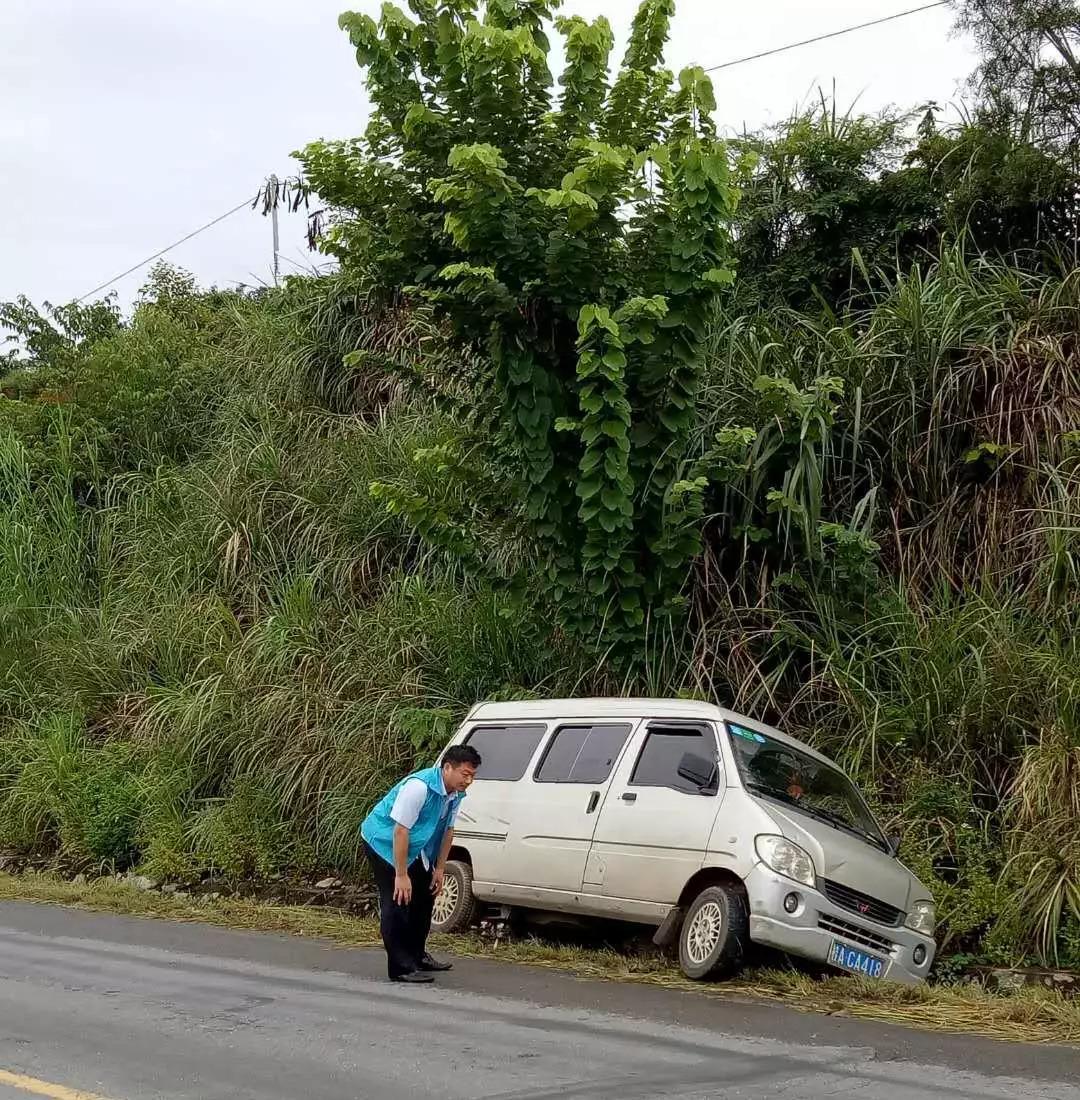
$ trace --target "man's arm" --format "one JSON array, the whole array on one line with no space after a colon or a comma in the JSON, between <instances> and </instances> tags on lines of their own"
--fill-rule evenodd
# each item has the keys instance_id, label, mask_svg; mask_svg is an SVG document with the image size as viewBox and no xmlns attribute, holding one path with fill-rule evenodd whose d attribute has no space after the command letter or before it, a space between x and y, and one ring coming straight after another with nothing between
<instances>
[{"instance_id":1,"label":"man's arm","mask_svg":"<svg viewBox=\"0 0 1080 1100\"><path fill-rule=\"evenodd\" d=\"M454 830L451 826L446 829L438 859L433 872L431 887L433 893L437 896L442 892L444 880L445 866L453 842Z\"/></svg>"},{"instance_id":2,"label":"man's arm","mask_svg":"<svg viewBox=\"0 0 1080 1100\"><path fill-rule=\"evenodd\" d=\"M412 887L408 872L410 839L410 831L417 821L427 794L427 787L420 779L412 778L403 783L389 814L395 824L392 842L395 874L394 899L396 904L407 905L411 902Z\"/></svg>"},{"instance_id":3,"label":"man's arm","mask_svg":"<svg viewBox=\"0 0 1080 1100\"><path fill-rule=\"evenodd\" d=\"M412 886L408 871L408 858L410 834L410 830L401 824L396 824L393 833L393 850L395 874L394 895L394 902L405 906L411 902Z\"/></svg>"}]
</instances>

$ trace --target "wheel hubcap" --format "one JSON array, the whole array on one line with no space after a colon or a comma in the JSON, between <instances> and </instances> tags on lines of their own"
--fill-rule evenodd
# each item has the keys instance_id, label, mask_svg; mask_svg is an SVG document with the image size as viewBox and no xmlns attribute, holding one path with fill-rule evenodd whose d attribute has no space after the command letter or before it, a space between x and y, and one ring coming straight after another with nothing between
<instances>
[{"instance_id":1,"label":"wheel hubcap","mask_svg":"<svg viewBox=\"0 0 1080 1100\"><path fill-rule=\"evenodd\" d=\"M724 920L720 906L714 902L706 902L694 915L686 936L686 951L691 961L696 965L702 965L707 962L715 950L721 939Z\"/></svg>"},{"instance_id":2,"label":"wheel hubcap","mask_svg":"<svg viewBox=\"0 0 1080 1100\"><path fill-rule=\"evenodd\" d=\"M438 925L444 924L451 918L457 907L460 896L460 888L456 878L448 874L444 877L443 890L435 900L432 914L433 922Z\"/></svg>"}]
</instances>

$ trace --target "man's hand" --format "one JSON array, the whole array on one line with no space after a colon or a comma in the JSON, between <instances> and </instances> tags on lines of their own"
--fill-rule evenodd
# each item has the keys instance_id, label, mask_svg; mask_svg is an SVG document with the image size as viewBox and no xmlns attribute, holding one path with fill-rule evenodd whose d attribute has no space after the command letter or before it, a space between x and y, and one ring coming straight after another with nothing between
<instances>
[{"instance_id":1,"label":"man's hand","mask_svg":"<svg viewBox=\"0 0 1080 1100\"><path fill-rule=\"evenodd\" d=\"M433 872L431 883L431 891L433 895L437 897L442 893L444 886L444 880L445 872L443 867L436 867Z\"/></svg>"},{"instance_id":2,"label":"man's hand","mask_svg":"<svg viewBox=\"0 0 1080 1100\"><path fill-rule=\"evenodd\" d=\"M395 903L401 905L410 905L412 894L412 882L408 875L395 874L393 898Z\"/></svg>"}]
</instances>

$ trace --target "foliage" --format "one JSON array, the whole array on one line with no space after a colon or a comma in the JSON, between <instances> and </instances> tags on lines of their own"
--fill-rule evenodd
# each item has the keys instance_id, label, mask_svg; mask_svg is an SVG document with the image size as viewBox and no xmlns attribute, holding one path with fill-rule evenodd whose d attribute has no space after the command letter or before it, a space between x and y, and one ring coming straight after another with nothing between
<instances>
[{"instance_id":1,"label":"foliage","mask_svg":"<svg viewBox=\"0 0 1080 1100\"><path fill-rule=\"evenodd\" d=\"M1080 418L1080 382L1072 355L1079 281L1025 274L1003 263L968 259L961 244L944 247L936 262L890 277L868 307L817 317L784 309L724 316L713 337L713 359L706 372L703 402L713 412L699 442L707 461L715 459L718 439L725 469L712 475L724 494L710 499L716 539L709 547L724 562L769 562L772 572L801 571L821 557L820 536L835 545L838 526L848 531L843 549L875 558L877 541L892 572L917 591L948 581L957 588L1009 582L1038 595L1049 609L1070 607L1078 578L1074 522L1080 489L1073 460L1066 458L1068 432ZM883 513L891 529L882 533Z\"/></svg>"},{"instance_id":2,"label":"foliage","mask_svg":"<svg viewBox=\"0 0 1080 1100\"><path fill-rule=\"evenodd\" d=\"M918 129L918 141L905 158L910 170L923 175L940 209L937 220L951 235L967 235L974 246L987 253L1008 256L1012 262L1030 267L1071 257L1075 261L1077 166L1043 150L1029 139L1008 130L965 123L952 127L941 127L936 120L937 107L930 105Z\"/></svg>"},{"instance_id":3,"label":"foliage","mask_svg":"<svg viewBox=\"0 0 1080 1100\"><path fill-rule=\"evenodd\" d=\"M1010 793L1006 816L1009 822L1007 875L1015 888L1007 900L1002 915L1003 928L1015 938L1036 945L1040 954L1057 962L1063 933L1080 922L1080 742L1075 729L1050 728L1044 730L1039 742L1026 749Z\"/></svg>"},{"instance_id":4,"label":"foliage","mask_svg":"<svg viewBox=\"0 0 1080 1100\"><path fill-rule=\"evenodd\" d=\"M822 95L819 105L794 115L771 131L743 138L740 145L757 156L757 165L746 185L738 213L737 260L740 273L738 297L742 309L785 304L813 314L822 302L833 309L860 304L892 276L940 251L943 241L963 240L968 251L1008 256L1012 264L1055 270L1063 255L1072 258L1076 223L1076 168L1006 129L993 129L967 122L942 126L936 103L908 115L888 113L875 117L842 112Z\"/></svg>"},{"instance_id":5,"label":"foliage","mask_svg":"<svg viewBox=\"0 0 1080 1100\"><path fill-rule=\"evenodd\" d=\"M115 298L111 297L84 305L78 302L60 306L44 303L44 313L23 295L13 301L0 304L0 327L8 332L3 344L13 344L0 357L0 363L13 371L4 381L4 389L18 391L22 382L36 382L52 375L64 376L72 371L81 351L86 347L117 332L121 324Z\"/></svg>"},{"instance_id":6,"label":"foliage","mask_svg":"<svg viewBox=\"0 0 1080 1100\"><path fill-rule=\"evenodd\" d=\"M30 353L9 377L0 397L0 428L9 427L30 447L33 465L47 464L58 438L73 437L67 456L84 492L96 482L98 468L114 471L181 459L200 447L218 404L220 379L208 359L233 310L242 310L246 304L237 294L197 292L191 277L160 264L154 270L129 325L121 327L111 302L93 306L47 307L59 321L49 326L28 303L0 307L0 324L13 328Z\"/></svg>"},{"instance_id":7,"label":"foliage","mask_svg":"<svg viewBox=\"0 0 1080 1100\"><path fill-rule=\"evenodd\" d=\"M989 820L979 811L976 785L962 775L947 778L918 763L900 779L902 789L899 811L883 807L883 813L891 817L902 838L900 857L933 892L938 920L937 937L940 952L946 955L978 951L987 932L993 928L1004 901L999 883L1003 860L998 838L988 834Z\"/></svg>"},{"instance_id":8,"label":"foliage","mask_svg":"<svg viewBox=\"0 0 1080 1100\"><path fill-rule=\"evenodd\" d=\"M280 803L273 791L260 787L250 778L237 783L226 798L207 802L199 810L191 826L193 846L210 869L237 880L266 879L285 867L303 867L305 861L298 856L288 821L282 817Z\"/></svg>"},{"instance_id":9,"label":"foliage","mask_svg":"<svg viewBox=\"0 0 1080 1100\"><path fill-rule=\"evenodd\" d=\"M386 4L379 22L354 12L343 16L377 112L362 140L309 145L300 155L309 184L336 212L322 245L350 271L362 272L387 300L426 301L461 355L485 358L481 407L490 413L503 454L501 472L523 496L527 523L564 625L595 644L625 646L640 638L650 616L674 612L696 545L679 470L696 403L702 341L711 305L731 281L729 229L736 205L738 177L714 131L712 86L700 68L684 69L674 89L661 61L673 7L671 0L644 0L637 13L623 66L609 87L606 72L613 39L607 20L556 19L568 59L555 106L545 26L558 4L533 0L493 0L485 5L413 6L417 20ZM424 498L403 502L399 496L388 501L432 537L439 517L423 522Z\"/></svg>"},{"instance_id":10,"label":"foliage","mask_svg":"<svg viewBox=\"0 0 1080 1100\"><path fill-rule=\"evenodd\" d=\"M854 282L862 282L860 270L891 269L910 260L931 241L939 212L939 200L925 174L905 166L910 119L890 115L874 118L841 111L822 96L819 106L796 114L770 132L743 139L759 161L745 192L739 215L738 259L741 275L739 293L743 302L782 302L798 307L813 307L819 298L839 304Z\"/></svg>"}]
</instances>

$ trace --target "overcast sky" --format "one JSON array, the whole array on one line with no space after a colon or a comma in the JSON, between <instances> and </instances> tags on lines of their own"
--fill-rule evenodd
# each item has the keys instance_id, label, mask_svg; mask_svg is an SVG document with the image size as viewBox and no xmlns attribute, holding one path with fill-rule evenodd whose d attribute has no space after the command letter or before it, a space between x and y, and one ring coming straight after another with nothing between
<instances>
[{"instance_id":1,"label":"overcast sky","mask_svg":"<svg viewBox=\"0 0 1080 1100\"><path fill-rule=\"evenodd\" d=\"M0 0L0 301L22 294L59 303L74 298L253 195L266 175L295 172L289 153L311 139L354 136L362 130L368 110L362 75L336 17L349 0ZM863 109L953 102L974 61L968 42L951 37L949 9L939 9L713 74L722 124L735 130L778 120L834 81L842 107L857 99ZM918 0L680 0L668 52L670 68L696 63L708 66L917 6ZM256 283L270 279L270 222L245 209L170 253L167 259L191 270L206 284ZM611 18L620 55L636 0L565 0L563 12ZM282 225L283 270L308 263L300 217ZM122 305L130 301L145 277L145 269L116 283ZM379 0L352 0L352 6L377 16Z\"/></svg>"}]
</instances>

